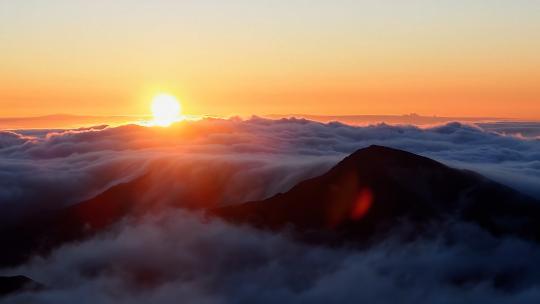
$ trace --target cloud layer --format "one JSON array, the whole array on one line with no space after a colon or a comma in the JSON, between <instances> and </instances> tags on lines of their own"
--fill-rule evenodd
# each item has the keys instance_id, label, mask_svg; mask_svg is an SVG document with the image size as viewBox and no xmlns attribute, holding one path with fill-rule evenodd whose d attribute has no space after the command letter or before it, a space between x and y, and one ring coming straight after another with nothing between
<instances>
[{"instance_id":1,"label":"cloud layer","mask_svg":"<svg viewBox=\"0 0 540 304\"><path fill-rule=\"evenodd\" d=\"M324 124L310 121L293 119L271 120L254 118L249 120L232 119L228 120L210 119L194 122L183 122L169 129L161 129L131 125L113 128L100 127L71 130L0 132L0 205L10 205L10 210L39 207L48 208L52 203L59 206L77 202L90 197L117 183L128 181L151 170L160 172L162 181L185 181L185 185L193 182L203 175L220 177L223 182L228 182L229 193L226 202L236 202L249 199L258 199L285 190L298 181L323 172L349 153L372 144L386 145L424 155L454 166L476 170L496 180L507 184L536 197L540 197L540 140L501 135L475 126L456 123L425 129L409 126L391 126L382 124L364 127L355 127L337 123ZM251 192L246 196L245 189Z\"/></svg>"},{"instance_id":2,"label":"cloud layer","mask_svg":"<svg viewBox=\"0 0 540 304\"><path fill-rule=\"evenodd\" d=\"M180 299L184 303L356 303L361 302L392 303L397 299L402 303L415 303L419 301L431 303L534 303L540 296L538 284L540 280L540 246L515 239L496 239L474 227L461 223L449 223L446 232L435 239L427 239L405 244L392 239L368 250L332 249L295 243L283 235L264 233L245 227L233 227L218 221L205 221L195 214L171 211L166 215L148 218L141 222L120 224L120 229L85 242L64 246L45 259L37 259L11 272L25 274L49 286L47 290L37 293L23 293L7 299L11 303L175 303Z\"/></svg>"},{"instance_id":3,"label":"cloud layer","mask_svg":"<svg viewBox=\"0 0 540 304\"><path fill-rule=\"evenodd\" d=\"M434 303L464 302L532 303L540 297L539 246L517 239L496 239L465 223L452 223L434 239L425 239L409 244L399 243L399 235L369 250L337 249L317 247L292 241L286 235L264 233L245 227L234 227L216 220L204 220L196 213L166 209L163 213L117 224L111 231L84 242L66 245L44 258L36 258L16 269L3 269L0 274L24 274L48 286L47 290L37 293L20 294L4 300L12 303L173 303L181 299L187 303L356 303L360 301L415 303L419 301ZM349 153L372 144L385 145L421 154L454 166L474 170L540 198L540 140L518 135L505 135L498 129L454 123L429 128L381 125L355 127L336 122L327 124L295 119L268 120L255 117L251 119L211 119L180 123L170 128L151 128L133 125L110 128L104 126L73 130L25 130L0 133L0 219L4 224L32 211L62 207L89 198L115 185L149 174L153 183L141 191L141 199L165 201L172 198L189 204L198 198L210 206L264 198L289 188L299 181L321 174ZM193 194L206 191L202 198Z\"/></svg>"}]
</instances>

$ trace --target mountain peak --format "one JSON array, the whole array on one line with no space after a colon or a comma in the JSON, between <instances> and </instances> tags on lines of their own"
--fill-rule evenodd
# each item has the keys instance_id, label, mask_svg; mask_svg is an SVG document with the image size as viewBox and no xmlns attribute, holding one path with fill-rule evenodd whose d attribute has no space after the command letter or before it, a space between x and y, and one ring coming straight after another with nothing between
<instances>
[{"instance_id":1,"label":"mountain peak","mask_svg":"<svg viewBox=\"0 0 540 304\"><path fill-rule=\"evenodd\" d=\"M402 163L413 163L417 165L427 165L431 166L435 165L447 167L445 165L428 158L413 153L398 149L379 145L371 145L367 147L359 149L345 158L342 162L352 162L364 164L365 163L373 162L389 164Z\"/></svg>"},{"instance_id":2,"label":"mountain peak","mask_svg":"<svg viewBox=\"0 0 540 304\"><path fill-rule=\"evenodd\" d=\"M511 233L532 236L540 235L540 208L537 202L510 189L471 172L451 168L434 160L408 152L383 146L372 145L358 150L344 159L326 173L318 177L301 182L285 193L263 200L228 206L210 211L211 213L236 223L248 223L261 228L280 229L286 226L295 226L297 231L333 231L345 237L360 240L371 239L379 233L391 228L404 219L418 226L440 220L452 214L479 225L494 233ZM519 217L523 224L511 227L504 224L508 217Z\"/></svg>"}]
</instances>

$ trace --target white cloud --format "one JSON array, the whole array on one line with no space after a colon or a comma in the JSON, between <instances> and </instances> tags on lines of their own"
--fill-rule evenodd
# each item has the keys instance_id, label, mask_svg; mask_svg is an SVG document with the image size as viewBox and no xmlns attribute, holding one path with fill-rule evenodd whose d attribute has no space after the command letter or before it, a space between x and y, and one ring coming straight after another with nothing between
<instances>
[{"instance_id":1,"label":"white cloud","mask_svg":"<svg viewBox=\"0 0 540 304\"><path fill-rule=\"evenodd\" d=\"M8 272L25 274L49 287L40 293L24 293L5 299L11 303L175 303L180 299L185 303L351 303L365 302L392 303L398 299L400 303L415 303L422 301L433 303L445 303L457 300L462 303L534 303L540 294L537 283L540 279L540 246L513 238L496 239L475 227L460 223L449 224L449 228L436 239L420 239L413 243L402 243L392 238L372 248L360 251L344 248L327 248L297 243L282 235L262 232L245 227L233 227L216 220L208 222L195 214L171 211L164 215L128 224L124 223L117 230L84 242L64 246L45 259L35 259L26 265Z\"/></svg>"},{"instance_id":2,"label":"white cloud","mask_svg":"<svg viewBox=\"0 0 540 304\"><path fill-rule=\"evenodd\" d=\"M419 241L406 245L392 239L368 250L336 249L316 247L294 242L285 236L260 232L244 227L233 227L218 221L203 221L196 215L180 211L170 211L160 215L117 225L115 229L92 239L59 248L46 258L37 258L17 269L3 270L4 273L24 274L49 286L48 290L33 294L21 294L4 300L11 303L173 303L180 299L188 303L321 303L394 302L397 298L402 303L446 303L459 299L464 303L532 303L540 297L538 259L540 253L538 245L515 239L496 239L473 227L460 223L453 223L435 239ZM232 119L228 120L212 119L195 122L184 122L167 129L130 126L68 130L0 132L0 206L4 221L28 210L58 207L80 201L119 183L150 173L152 183L145 189L141 189L141 199L158 201L177 200L210 200L216 204L258 199L286 190L300 180L322 173L349 153L372 144L385 145L421 154L455 166L476 169L489 176L540 197L540 140L496 134L475 126L455 123L429 128L381 125L354 127L338 123L325 124L304 120L270 120L255 118L248 120Z\"/></svg>"},{"instance_id":3,"label":"white cloud","mask_svg":"<svg viewBox=\"0 0 540 304\"><path fill-rule=\"evenodd\" d=\"M248 120L232 119L228 120L212 119L195 122L185 122L168 129L144 127L133 125L119 127L43 132L0 132L0 201L2 205L10 205L12 210L70 204L92 196L115 184L134 178L149 170L159 170L162 180L183 179L187 182L197 178L197 171L229 181L231 189L241 187L252 190L250 196L229 193L228 201L261 198L285 190L300 180L323 172L349 153L372 144L385 145L421 154L455 166L477 170L486 175L535 196L540 197L540 140L524 139L487 132L477 127L455 123L424 129L411 126L378 125L363 127L354 127L338 123L325 124L304 120L270 120L255 118ZM160 170L163 163L178 170ZM260 178L247 178L250 173L256 174Z\"/></svg>"}]
</instances>

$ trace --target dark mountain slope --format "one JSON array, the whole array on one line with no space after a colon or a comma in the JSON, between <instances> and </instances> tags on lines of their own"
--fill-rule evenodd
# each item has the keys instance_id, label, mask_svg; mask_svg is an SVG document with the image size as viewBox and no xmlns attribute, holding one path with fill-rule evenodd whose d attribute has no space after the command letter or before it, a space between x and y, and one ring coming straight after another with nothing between
<instances>
[{"instance_id":1,"label":"dark mountain slope","mask_svg":"<svg viewBox=\"0 0 540 304\"><path fill-rule=\"evenodd\" d=\"M63 243L80 239L92 235L105 229L129 214L135 214L137 206L132 203L138 195L136 189L143 190L147 182L148 176L142 176L132 181L114 186L97 196L91 199L66 208L55 210L46 210L23 219L16 225L0 228L0 242L4 244L11 244L0 251L0 267L17 265L36 253L45 253L54 247Z\"/></svg>"},{"instance_id":2,"label":"dark mountain slope","mask_svg":"<svg viewBox=\"0 0 540 304\"><path fill-rule=\"evenodd\" d=\"M219 196L227 186L226 181L222 176L204 176L185 187L180 195L175 187L182 182L181 175L165 180L159 174L159 166L155 166L146 174L129 181L113 186L94 197L66 208L34 212L12 224L0 223L0 244L11 244L0 251L0 267L19 264L35 253L46 253L51 249L63 243L82 239L108 229L113 225L128 216L135 218L154 212L158 212L166 208L175 208L198 209L216 206L219 200ZM53 205L43 201L42 206ZM227 167L223 170L233 170Z\"/></svg>"},{"instance_id":3,"label":"dark mountain slope","mask_svg":"<svg viewBox=\"0 0 540 304\"><path fill-rule=\"evenodd\" d=\"M42 289L45 287L41 284L36 282L29 278L25 276L0 276L0 297L6 296L12 294L19 292L28 291L37 291Z\"/></svg>"},{"instance_id":4,"label":"dark mountain slope","mask_svg":"<svg viewBox=\"0 0 540 304\"><path fill-rule=\"evenodd\" d=\"M332 239L365 240L372 239L377 235L388 231L400 222L406 221L421 230L427 225L449 219L463 220L477 224L494 234L512 234L537 240L540 235L540 203L509 188L489 180L473 172L454 169L430 159L403 151L379 146L372 146L359 150L346 158L324 175L300 183L289 191L264 200L229 206L211 210L210 214L218 216L235 223L248 223L261 228L280 229L290 225L300 232L326 231L337 232L330 235Z\"/></svg>"}]
</instances>

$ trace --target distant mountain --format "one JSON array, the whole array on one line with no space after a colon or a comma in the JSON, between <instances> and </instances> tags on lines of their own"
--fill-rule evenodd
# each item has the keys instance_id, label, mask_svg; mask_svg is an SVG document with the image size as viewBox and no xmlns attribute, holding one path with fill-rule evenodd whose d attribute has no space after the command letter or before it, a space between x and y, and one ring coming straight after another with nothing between
<instances>
[{"instance_id":1,"label":"distant mountain","mask_svg":"<svg viewBox=\"0 0 540 304\"><path fill-rule=\"evenodd\" d=\"M51 115L31 117L0 117L0 130L5 129L44 129L67 128L78 128L84 126L90 126L106 124L109 125L115 125L131 123L139 121L144 121L149 119L149 117L143 116L99 116L57 114Z\"/></svg>"},{"instance_id":2,"label":"distant mountain","mask_svg":"<svg viewBox=\"0 0 540 304\"><path fill-rule=\"evenodd\" d=\"M540 239L540 203L505 186L494 182L473 172L455 169L430 159L407 152L380 146L371 146L357 151L343 160L324 175L301 182L287 192L262 201L249 202L210 210L209 214L221 217L233 223L246 223L261 228L276 230L290 227L305 234L311 232L318 237L325 236L331 242L344 240L365 241L374 240L404 222L413 227L412 235L425 232L431 225L449 220L462 220L479 225L495 235L510 234L533 239Z\"/></svg>"},{"instance_id":3,"label":"distant mountain","mask_svg":"<svg viewBox=\"0 0 540 304\"><path fill-rule=\"evenodd\" d=\"M272 119L289 118L294 117L317 121L325 123L335 121L353 125L358 125L382 123L393 124L431 125L453 122L467 122L471 123L505 121L516 121L515 119L488 117L452 117L430 116L425 116L412 113L411 114L399 115L319 115L299 114L277 115L279 114L267 115L264 116Z\"/></svg>"}]
</instances>

